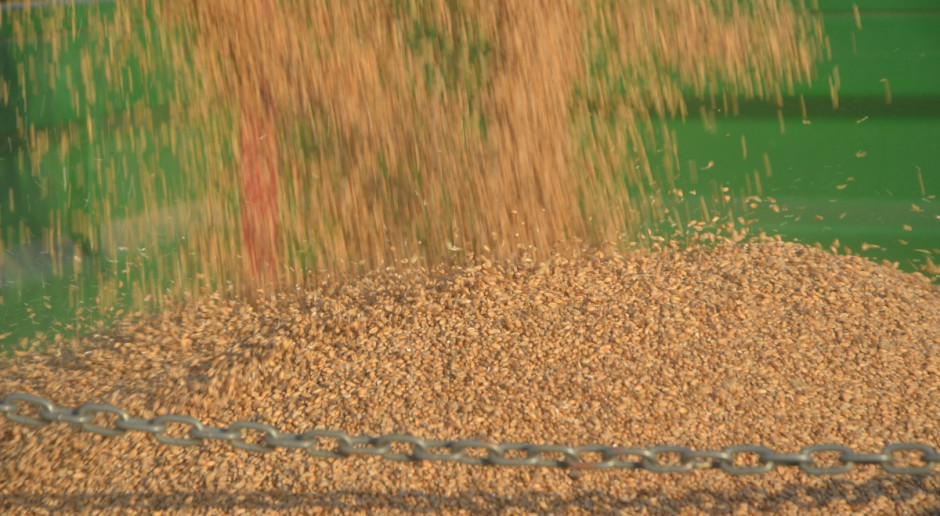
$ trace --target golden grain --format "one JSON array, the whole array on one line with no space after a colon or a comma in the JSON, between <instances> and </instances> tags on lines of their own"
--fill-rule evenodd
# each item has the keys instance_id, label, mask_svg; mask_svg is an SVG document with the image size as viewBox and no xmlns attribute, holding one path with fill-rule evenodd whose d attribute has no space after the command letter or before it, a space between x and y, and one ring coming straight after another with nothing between
<instances>
[{"instance_id":1,"label":"golden grain","mask_svg":"<svg viewBox=\"0 0 940 516\"><path fill-rule=\"evenodd\" d=\"M73 223L95 252L117 264L123 249L157 249L170 238L180 252L141 258L152 265L139 286L140 298L162 299L161 285L169 281L184 297L225 285L246 294L298 283L314 284L321 273L357 272L395 264L465 263L481 251L501 260L524 252L543 260L560 241L617 242L637 240L639 228L664 219L664 188L674 180L676 145L660 119L688 115L683 89L736 106L738 97L778 99L795 84L811 80L824 45L820 18L783 1L694 3L676 0L586 4L562 0L550 3L416 0L377 3L360 0L335 4L257 1L244 4L212 0L201 2L166 1L153 5L144 40L131 35L140 13L136 2L118 2L113 17L89 15L92 50L82 54L82 77L101 67L111 92L130 93L122 62L139 61L144 76L159 82L168 60L179 84L158 94L171 104L175 125L161 126L155 142L145 137L144 128L154 126L153 115L142 108L131 113L140 127L117 130L116 147L144 166L136 180L125 162L104 161L91 173L103 194L91 218ZM40 163L55 138L67 154L79 140L72 130L54 138L48 130L26 124L32 164ZM152 145L168 147L181 163L182 185L142 157ZM116 186L132 180L139 185L140 216L130 218L121 207L128 201ZM68 9L46 9L51 43L57 50L68 42L51 27L67 25ZM91 147L102 146L91 116L85 119ZM22 45L27 35L24 22L13 19L14 40ZM653 163L645 148L663 147L663 163ZM86 105L103 102L90 87ZM26 82L36 71L20 74ZM704 121L714 127L713 112Z\"/></svg>"},{"instance_id":2,"label":"golden grain","mask_svg":"<svg viewBox=\"0 0 940 516\"><path fill-rule=\"evenodd\" d=\"M0 392L30 391L71 407L90 400L116 403L136 416L187 413L214 427L254 419L297 433L315 426L369 434L405 432L429 438L636 445L671 443L707 449L753 441L785 452L828 440L875 452L890 441L938 442L936 380L940 293L923 277L793 244L763 240L746 243L730 223L731 190L673 195L701 207L697 217L666 201L679 167L676 142L661 120L689 115L683 90L697 95L704 125L714 129L716 108L736 112L739 97L775 100L810 78L827 45L819 18L781 1L467 2L204 1L154 3L159 26L195 29L185 42L154 32L193 98L164 91L179 122L159 136L184 165L186 192L198 195L196 204L160 205L157 198L174 196L165 173L140 174L141 216L124 218L119 184L127 183L127 163L105 162L92 174L104 193L93 217L73 221L93 242L91 252L116 261L111 276L128 281L132 268L118 269L117 254L160 247L159 234L189 235L154 278L134 287L141 298L161 298L163 279L180 288L160 314L135 313L82 338L51 337L49 350L1 360ZM649 492L664 511L679 512L883 513L936 507L937 479L886 479L879 470L860 468L839 481L809 478L791 470L746 479L699 471L680 478L633 472L578 471L573 478L555 471L434 464L400 464L368 457L330 462L280 450L263 456L234 451L220 443L178 450L136 434L109 440L52 425L34 430L1 421L0 508L8 512L409 512L638 512L651 509ZM155 74L155 57L143 41L114 46L106 37L101 46L111 87L126 92L121 64L132 57ZM118 2L113 21L90 17L91 28L116 40L131 30L133 2ZM641 228L669 219L706 245L680 249ZM32 163L76 138L18 123L34 143ZM116 146L143 154L147 140L141 128L120 132ZM617 248L642 236L656 250L624 253ZM63 221L53 214L45 246L61 238ZM94 146L101 130L89 116L82 121ZM838 107L838 68L829 75L833 104ZM856 486L870 486L879 496L859 497ZM97 56L82 55L83 76ZM770 157L763 154L764 176L772 176ZM23 25L14 23L14 39L25 38ZM646 151L662 147L662 164ZM118 295L103 288L101 304Z\"/></svg>"}]
</instances>

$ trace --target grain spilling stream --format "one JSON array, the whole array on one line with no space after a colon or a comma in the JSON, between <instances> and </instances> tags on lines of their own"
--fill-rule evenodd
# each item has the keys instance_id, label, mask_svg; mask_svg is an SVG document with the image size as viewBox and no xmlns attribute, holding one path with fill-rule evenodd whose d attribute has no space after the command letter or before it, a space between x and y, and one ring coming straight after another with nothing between
<instances>
[{"instance_id":1,"label":"grain spilling stream","mask_svg":"<svg viewBox=\"0 0 940 516\"><path fill-rule=\"evenodd\" d=\"M44 127L22 105L15 129L30 146L23 154L22 180L53 206L36 224L8 231L3 246L49 252L54 274L97 277L90 299L104 308L124 289L143 301L171 294L160 313L136 313L108 328L70 338L45 330L31 343L48 347L0 360L0 393L29 392L69 407L91 401L116 404L137 417L187 414L217 428L248 419L296 433L318 426L358 434L410 433L424 438L637 446L672 444L708 450L753 442L784 453L831 441L874 453L893 440L939 445L940 285L886 266L766 238L673 248L654 230L665 223L671 238L693 240L737 217L731 192L712 182L714 195L684 204L677 179L698 169L678 164L678 143L663 121L687 116L686 96L710 100L733 114L740 97L776 101L814 78L828 47L820 17L797 3L781 0L730 1L521 2L404 0L392 2L170 1L90 6L79 88L66 101L79 118L61 127ZM862 466L842 477L811 477L791 468L739 479L713 470L668 477L640 471L578 471L393 462L374 457L324 461L284 449L258 456L215 442L196 448L167 447L138 432L110 439L55 425L34 429L0 420L0 511L12 513L109 512L132 513L526 513L536 511L599 513L927 513L940 508L937 477L900 477ZM58 52L78 37L72 3L41 20L51 51L34 55L6 89L42 97L44 83L72 85L72 72L59 70ZM7 15L15 44L29 49L36 32L29 2ZM54 193L49 157L76 164ZM4 216L34 216L33 203L10 204ZM154 90L131 105L127 105L137 83ZM172 157L179 170L167 170L153 147ZM58 248L75 248L71 259L55 254Z\"/></svg>"},{"instance_id":2,"label":"grain spilling stream","mask_svg":"<svg viewBox=\"0 0 940 516\"><path fill-rule=\"evenodd\" d=\"M215 427L253 419L296 433L317 426L373 435L401 432L428 438L642 446L668 443L710 450L743 443L759 443L781 452L795 452L810 444L834 442L872 453L892 441L940 442L937 408L940 404L940 288L921 276L795 244L764 239L706 247L602 254L598 251L557 253L549 261L485 261L463 268L377 272L251 303L206 299L195 309L169 310L158 316L131 317L111 331L4 362L0 392L31 392L70 407L89 401L113 403L143 418L168 413L190 414ZM20 512L87 511L245 513L394 512L647 512L657 514L727 512L925 514L940 507L937 477L892 477L879 468L859 467L845 476L819 478L785 467L763 476L732 477L715 470L665 476L639 471L584 472L574 479L562 470L474 466L446 463L398 463L375 458L320 460L282 449L263 456L233 450L217 442L198 448L172 448L136 432L112 440L52 425L36 430L3 421L0 425L0 508Z\"/></svg>"},{"instance_id":3,"label":"grain spilling stream","mask_svg":"<svg viewBox=\"0 0 940 516\"><path fill-rule=\"evenodd\" d=\"M679 163L676 139L664 121L689 114L684 95L735 111L739 98L775 101L817 77L815 67L826 55L821 17L789 0L747 1L632 0L625 2L511 2L434 0L313 2L307 0L169 1L93 3L86 9L88 31L74 29L75 6L37 6L5 14L15 45L28 49L37 35L35 16L52 51L31 54L14 81L0 80L0 104L28 95L43 100L73 90L59 101L79 118L65 128L47 125L38 107L17 106L17 133L24 142L19 197L9 216L36 218L3 234L5 248L24 249L39 241L52 259L54 275L78 274L95 278L96 304L107 305L122 295L159 298L167 287L182 295L228 283L245 292L307 282L323 272L364 271L407 260L413 264L466 263L469 252L505 259L524 249L544 259L560 240L633 242L666 221L681 230L691 220L727 219L733 203L703 180L700 197L677 209L675 182L697 171ZM55 50L75 46L82 66L64 70ZM11 267L10 281L30 279ZM79 76L84 89L70 86Z\"/></svg>"}]
</instances>

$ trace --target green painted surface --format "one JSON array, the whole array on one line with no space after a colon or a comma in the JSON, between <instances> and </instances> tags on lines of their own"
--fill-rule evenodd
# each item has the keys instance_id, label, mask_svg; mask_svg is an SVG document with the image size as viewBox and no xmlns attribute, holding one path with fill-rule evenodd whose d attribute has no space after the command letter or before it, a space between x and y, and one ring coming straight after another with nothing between
<instances>
[{"instance_id":1,"label":"green painted surface","mask_svg":"<svg viewBox=\"0 0 940 516\"><path fill-rule=\"evenodd\" d=\"M893 13L909 13L919 11L938 11L938 6L936 0L808 0L805 5L814 7L825 13L842 12L852 12L853 6L857 6L861 14L866 15L878 16Z\"/></svg>"},{"instance_id":2,"label":"green painted surface","mask_svg":"<svg viewBox=\"0 0 940 516\"><path fill-rule=\"evenodd\" d=\"M785 128L782 133L776 105L759 102L741 104L738 117L729 116L720 105L715 110L715 127L709 132L698 113L700 104L711 110L711 102L690 102L690 112L697 116L671 125L677 134L680 163L685 165L679 187L707 192L714 187L726 186L743 198L755 194L764 200L748 217L757 220L753 227L794 240L829 245L836 239L857 254L897 262L905 270L919 270L932 250L940 262L940 170L940 10L924 13L862 16L862 30L856 29L854 14L826 15L825 21L832 48L832 62L821 67L822 79L784 99L781 110ZM837 66L841 84L838 109L834 109L826 74ZM697 168L698 183L689 182L690 162ZM769 209L768 196L782 209L778 214ZM764 154L771 164L772 176L765 174ZM886 102L885 79L891 89L891 103ZM800 94L806 106L806 122L802 116ZM745 159L741 137L745 138L748 155ZM878 246L862 252L863 243Z\"/></svg>"}]
</instances>

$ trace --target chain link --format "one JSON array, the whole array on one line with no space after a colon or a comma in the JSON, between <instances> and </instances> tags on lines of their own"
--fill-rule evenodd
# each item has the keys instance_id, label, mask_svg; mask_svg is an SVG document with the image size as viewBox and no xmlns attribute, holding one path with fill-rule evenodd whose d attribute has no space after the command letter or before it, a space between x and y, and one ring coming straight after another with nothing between
<instances>
[{"instance_id":1,"label":"chain link","mask_svg":"<svg viewBox=\"0 0 940 516\"><path fill-rule=\"evenodd\" d=\"M818 444L805 447L798 453L777 453L766 447L752 444L731 446L721 450L695 450L681 446L658 446L646 448L597 445L576 446L511 443L498 444L481 440L427 440L412 435L390 434L377 437L353 436L338 430L316 429L299 434L283 432L269 425L256 422L238 421L225 428L211 428L191 416L165 415L149 420L134 417L118 407L106 404L86 403L77 408L60 407L43 398L28 394L16 393L7 395L0 402L0 411L8 420L25 425L40 426L53 422L62 422L76 425L86 431L107 436L118 436L130 431L149 432L161 443L182 446L202 444L206 440L224 440L235 448L256 453L266 453L279 448L300 449L317 458L345 458L356 455L378 456L394 461L446 461L474 464L570 468L578 470L623 469L643 469L657 473L678 473L704 469L719 469L731 475L763 474L781 466L798 466L803 472L813 475L833 475L847 473L857 464L878 465L891 474L917 475L930 474L940 461L940 454L928 445L920 443L891 443L879 453L863 454L839 444ZM904 452L919 454L920 465L900 465L895 457ZM188 427L186 438L167 436L169 425ZM834 465L823 465L820 455L838 453ZM100 416L109 417L113 423L109 426L93 423ZM21 410L21 406L32 406L38 417L27 415ZM756 456L750 465L741 464L742 456ZM247 433L255 434L255 438L249 439Z\"/></svg>"}]
</instances>

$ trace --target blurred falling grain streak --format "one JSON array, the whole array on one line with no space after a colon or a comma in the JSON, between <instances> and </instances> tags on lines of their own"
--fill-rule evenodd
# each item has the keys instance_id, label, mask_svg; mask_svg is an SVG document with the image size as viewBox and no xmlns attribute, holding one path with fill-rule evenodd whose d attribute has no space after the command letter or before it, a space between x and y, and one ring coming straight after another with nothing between
<instances>
[{"instance_id":1,"label":"blurred falling grain streak","mask_svg":"<svg viewBox=\"0 0 940 516\"><path fill-rule=\"evenodd\" d=\"M109 233L132 234L151 248L173 242L179 231L164 222L173 210L190 210L189 201L202 204L197 217L180 212L188 239L157 269L155 284L193 285L193 276L249 293L258 288L309 283L324 273L359 272L389 266L469 263L476 257L542 259L564 243L619 245L635 242L667 219L669 185L681 174L676 141L663 120L688 114L683 94L717 98L733 106L738 97L772 99L811 79L825 47L821 19L785 0L696 2L636 0L608 3L561 0L546 3L469 1L340 2L207 0L196 2L169 0L149 5L154 28L143 45L132 36L139 4L118 1L113 21L93 20L101 32L132 41L126 48L109 44L99 58L114 91L128 88L115 60L125 57L142 63L144 80L157 79L159 59L169 61L179 83L164 93L172 114L167 138L184 184L168 187L159 170L147 170L155 184L141 182L142 218L124 213L127 200L111 183L127 174L116 162L96 176L104 193L90 220L81 220L82 236L106 249L116 247ZM56 143L39 129L32 159L37 163ZM143 156L145 135L130 134L128 146Z\"/></svg>"},{"instance_id":2,"label":"blurred falling grain streak","mask_svg":"<svg viewBox=\"0 0 940 516\"><path fill-rule=\"evenodd\" d=\"M320 269L372 268L418 258L424 263L463 261L473 254L544 257L561 241L615 242L630 237L642 225L662 218L663 187L645 148L663 137L657 117L684 116L683 88L702 96L722 90L737 96L772 98L811 78L821 51L822 30L819 20L785 2L699 4L674 0L603 5L560 1L548 6L526 2L407 2L397 6L359 1L330 6L298 1L277 3L270 16L259 17L231 2L207 1L184 8L172 3L165 15L187 19L198 28L194 70L206 98L228 99L257 114L274 111L284 141L294 133L312 134L317 151L296 146L280 149L278 236L289 257L280 270L302 270L300 254L312 253ZM221 245L223 262L237 255L235 240ZM577 90L600 103L572 101ZM607 69L596 69L592 56L605 56ZM235 186L221 180L217 187L223 192ZM466 248L468 253L453 253L448 247ZM610 90L619 75L620 93Z\"/></svg>"}]
</instances>

